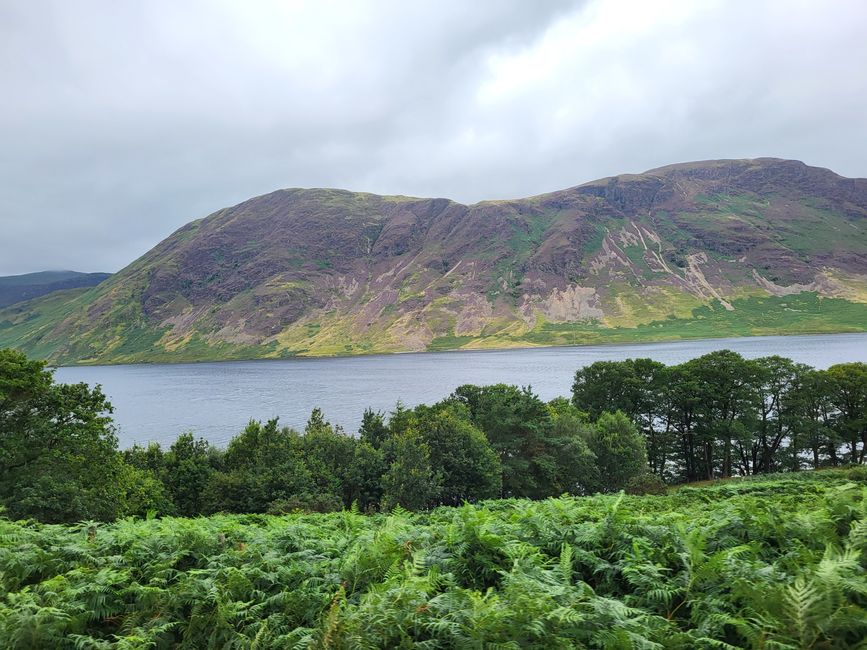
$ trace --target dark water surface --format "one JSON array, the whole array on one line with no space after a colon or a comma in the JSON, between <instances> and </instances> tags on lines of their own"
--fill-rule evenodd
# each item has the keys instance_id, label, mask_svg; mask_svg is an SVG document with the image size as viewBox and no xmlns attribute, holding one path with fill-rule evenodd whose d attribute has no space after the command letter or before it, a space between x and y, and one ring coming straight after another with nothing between
<instances>
[{"instance_id":1,"label":"dark water surface","mask_svg":"<svg viewBox=\"0 0 867 650\"><path fill-rule=\"evenodd\" d=\"M400 398L407 406L438 401L462 383L530 385L545 400L570 393L574 370L595 361L647 357L672 365L718 349L731 349L751 358L778 354L820 368L848 361L867 361L867 334L719 339L641 344L385 355L356 357L179 364L66 367L56 370L57 381L100 384L114 406L121 446L156 441L168 446L181 432L190 431L222 446L252 418L263 419L279 416L282 424L302 429L313 407L322 407L328 420L354 432L366 407L389 412Z\"/></svg>"}]
</instances>

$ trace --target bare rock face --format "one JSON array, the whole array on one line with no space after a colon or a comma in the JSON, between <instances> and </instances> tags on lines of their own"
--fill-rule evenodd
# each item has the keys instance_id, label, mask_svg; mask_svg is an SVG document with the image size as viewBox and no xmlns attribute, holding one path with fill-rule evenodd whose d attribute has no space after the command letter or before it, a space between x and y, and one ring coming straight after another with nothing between
<instances>
[{"instance_id":1,"label":"bare rock face","mask_svg":"<svg viewBox=\"0 0 867 650\"><path fill-rule=\"evenodd\" d=\"M549 295L535 306L549 322L559 323L603 318L604 314L598 305L598 295L595 287L583 287L579 285L568 285L562 290L555 287Z\"/></svg>"},{"instance_id":2,"label":"bare rock face","mask_svg":"<svg viewBox=\"0 0 867 650\"><path fill-rule=\"evenodd\" d=\"M849 179L798 162L766 158L686 163L597 181L529 199L463 205L449 200L383 196L326 189L280 190L219 211L183 227L130 266L58 310L41 310L38 304L0 313L0 339L62 361L160 359L162 354L268 356L287 354L328 354L426 349L430 346L510 341L544 324L601 323L614 326L628 305L631 326L669 313L669 302L718 304L737 312L736 297L746 295L784 296L806 292L862 301L867 287L867 179Z\"/></svg>"},{"instance_id":3,"label":"bare rock face","mask_svg":"<svg viewBox=\"0 0 867 650\"><path fill-rule=\"evenodd\" d=\"M482 332L485 326L490 320L493 314L493 309L491 304L484 295L476 293L462 295L462 307L456 318L454 332L456 336L479 336Z\"/></svg>"}]
</instances>

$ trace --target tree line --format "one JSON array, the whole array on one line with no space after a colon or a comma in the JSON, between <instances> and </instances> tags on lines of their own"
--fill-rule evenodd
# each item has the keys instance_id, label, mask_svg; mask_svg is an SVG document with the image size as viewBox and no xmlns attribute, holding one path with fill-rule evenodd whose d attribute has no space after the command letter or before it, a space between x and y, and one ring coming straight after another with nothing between
<instances>
[{"instance_id":1,"label":"tree line","mask_svg":"<svg viewBox=\"0 0 867 650\"><path fill-rule=\"evenodd\" d=\"M822 371L777 355L749 360L732 351L722 349L671 367L649 359L597 362L577 371L572 390L572 402L592 418L605 411L622 410L640 429L646 442L650 471L668 482L687 482L715 478L865 463L867 452L867 363L843 363Z\"/></svg>"},{"instance_id":2,"label":"tree line","mask_svg":"<svg viewBox=\"0 0 867 650\"><path fill-rule=\"evenodd\" d=\"M400 506L411 511L499 497L545 498L551 496L627 490L641 492L664 490L664 483L864 461L867 438L867 364L843 364L822 372L778 357L749 361L730 351L715 352L671 368L648 359L596 363L577 371L571 399L542 400L528 387L463 385L439 403L406 408L399 403L389 415L367 409L357 435L349 435L315 408L303 432L280 426L277 420L252 421L222 449L185 432L167 450L154 443L120 451L111 418L112 408L98 386L56 384L44 364L13 350L0 350L0 502L10 516L54 522L105 520L151 512L189 516L219 512L251 513L335 510L352 507L372 511Z\"/></svg>"}]
</instances>

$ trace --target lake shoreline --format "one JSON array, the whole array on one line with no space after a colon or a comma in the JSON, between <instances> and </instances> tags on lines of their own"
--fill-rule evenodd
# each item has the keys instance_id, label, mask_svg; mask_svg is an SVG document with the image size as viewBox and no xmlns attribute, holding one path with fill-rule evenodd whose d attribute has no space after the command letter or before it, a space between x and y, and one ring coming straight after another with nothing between
<instances>
[{"instance_id":1,"label":"lake shoreline","mask_svg":"<svg viewBox=\"0 0 867 650\"><path fill-rule=\"evenodd\" d=\"M314 407L322 408L328 420L354 433L366 408L390 412L399 399L408 407L442 400L461 384L505 384L528 385L545 400L569 395L576 370L595 361L647 357L671 365L720 349L731 349L749 358L778 355L822 369L840 362L867 361L867 333L747 337L667 341L638 344L610 344L495 350L464 350L441 353L419 353L163 364L127 364L60 367L55 372L57 382L99 384L115 408L114 417L122 447L152 441L169 444L181 433L190 430L216 444L225 443L252 419L265 420L279 416L281 424L301 430Z\"/></svg>"},{"instance_id":2,"label":"lake shoreline","mask_svg":"<svg viewBox=\"0 0 867 650\"><path fill-rule=\"evenodd\" d=\"M790 334L764 334L758 335L707 337L703 336L693 337L665 338L625 342L614 341L570 344L535 345L531 344L502 347L478 348L461 348L438 350L427 350L341 354L299 355L283 357L255 357L232 359L213 359L168 361L164 360L109 363L85 363L54 365L48 364L51 369L63 369L107 367L172 366L264 362L325 361L340 359L404 357L472 353L504 353L516 351L562 349L575 349L617 347L639 347L682 342L715 342L728 340L735 341L784 338L791 339L815 337L837 337L867 335L865 331L842 331L838 332L817 332Z\"/></svg>"}]
</instances>

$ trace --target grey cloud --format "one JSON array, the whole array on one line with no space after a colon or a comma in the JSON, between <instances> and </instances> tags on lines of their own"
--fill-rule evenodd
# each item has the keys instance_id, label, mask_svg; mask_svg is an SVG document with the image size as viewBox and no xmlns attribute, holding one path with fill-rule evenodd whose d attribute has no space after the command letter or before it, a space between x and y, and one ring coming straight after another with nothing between
<instances>
[{"instance_id":1,"label":"grey cloud","mask_svg":"<svg viewBox=\"0 0 867 650\"><path fill-rule=\"evenodd\" d=\"M825 3L624 1L281 2L35 1L0 4L0 142L0 275L52 268L116 271L188 221L257 194L288 186L327 186L386 193L449 197L465 201L536 194L604 176L693 159L768 155L798 158L852 176L864 176L863 142L867 141L867 79L861 69L867 57L867 8L856 0Z\"/></svg>"}]
</instances>

